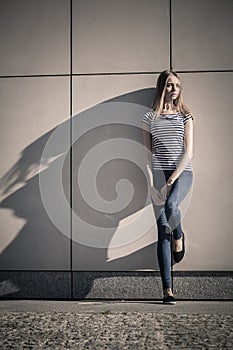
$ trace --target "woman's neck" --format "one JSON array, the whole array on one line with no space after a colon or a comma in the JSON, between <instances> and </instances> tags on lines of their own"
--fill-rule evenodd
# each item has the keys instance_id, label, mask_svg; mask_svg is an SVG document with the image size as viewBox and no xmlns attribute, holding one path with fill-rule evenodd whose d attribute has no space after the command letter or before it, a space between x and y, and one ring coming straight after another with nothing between
<instances>
[{"instance_id":1,"label":"woman's neck","mask_svg":"<svg viewBox=\"0 0 233 350\"><path fill-rule=\"evenodd\" d=\"M176 106L174 106L173 101L169 102L171 101L167 102L165 102L163 108L161 112L164 113L172 113L177 112Z\"/></svg>"}]
</instances>

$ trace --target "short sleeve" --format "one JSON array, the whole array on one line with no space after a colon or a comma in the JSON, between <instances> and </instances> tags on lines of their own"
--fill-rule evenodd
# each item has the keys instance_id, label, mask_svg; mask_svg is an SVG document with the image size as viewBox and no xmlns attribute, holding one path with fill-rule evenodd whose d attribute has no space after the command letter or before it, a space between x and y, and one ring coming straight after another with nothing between
<instances>
[{"instance_id":1,"label":"short sleeve","mask_svg":"<svg viewBox=\"0 0 233 350\"><path fill-rule=\"evenodd\" d=\"M141 121L146 124L146 125L150 127L151 126L152 116L152 112L148 111L150 112L145 113L142 118Z\"/></svg>"},{"instance_id":2,"label":"short sleeve","mask_svg":"<svg viewBox=\"0 0 233 350\"><path fill-rule=\"evenodd\" d=\"M192 114L191 114L189 110L187 110L184 115L184 126L187 122L187 121L191 119L192 121L194 118Z\"/></svg>"}]
</instances>

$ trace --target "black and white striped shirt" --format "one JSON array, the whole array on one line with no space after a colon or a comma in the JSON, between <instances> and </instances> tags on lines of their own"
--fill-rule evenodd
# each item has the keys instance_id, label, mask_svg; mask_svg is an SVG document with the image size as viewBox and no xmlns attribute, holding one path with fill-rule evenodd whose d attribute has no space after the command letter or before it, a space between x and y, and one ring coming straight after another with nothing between
<instances>
[{"instance_id":1,"label":"black and white striped shirt","mask_svg":"<svg viewBox=\"0 0 233 350\"><path fill-rule=\"evenodd\" d=\"M148 111L142 118L142 122L149 126L149 130L152 136L152 170L175 170L177 167L183 155L184 151L184 127L189 118L193 117L189 114L184 116L180 111L174 114L161 114L153 120L153 111ZM192 171L192 166L191 162L186 165L185 170Z\"/></svg>"}]
</instances>

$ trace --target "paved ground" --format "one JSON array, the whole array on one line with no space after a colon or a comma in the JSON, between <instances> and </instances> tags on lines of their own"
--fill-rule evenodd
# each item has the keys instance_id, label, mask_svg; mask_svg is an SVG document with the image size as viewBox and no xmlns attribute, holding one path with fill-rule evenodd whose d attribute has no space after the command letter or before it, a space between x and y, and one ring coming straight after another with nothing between
<instances>
[{"instance_id":1,"label":"paved ground","mask_svg":"<svg viewBox=\"0 0 233 350\"><path fill-rule=\"evenodd\" d=\"M179 302L174 306L166 306L158 302L129 302L123 301L119 302L93 301L89 302L67 301L0 301L1 334L0 349L94 349L154 349L233 349L233 335L232 330L233 302Z\"/></svg>"}]
</instances>

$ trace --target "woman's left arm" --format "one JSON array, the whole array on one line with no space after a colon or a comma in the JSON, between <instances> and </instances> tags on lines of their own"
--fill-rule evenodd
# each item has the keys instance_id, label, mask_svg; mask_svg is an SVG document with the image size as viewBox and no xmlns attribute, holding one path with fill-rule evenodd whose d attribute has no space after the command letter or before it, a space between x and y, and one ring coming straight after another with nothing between
<instances>
[{"instance_id":1,"label":"woman's left arm","mask_svg":"<svg viewBox=\"0 0 233 350\"><path fill-rule=\"evenodd\" d=\"M193 121L191 117L186 123L185 125L184 134L184 153L179 164L178 164L177 168L172 174L168 180L167 185L171 186L180 175L182 173L186 166L191 160L193 156Z\"/></svg>"}]
</instances>

